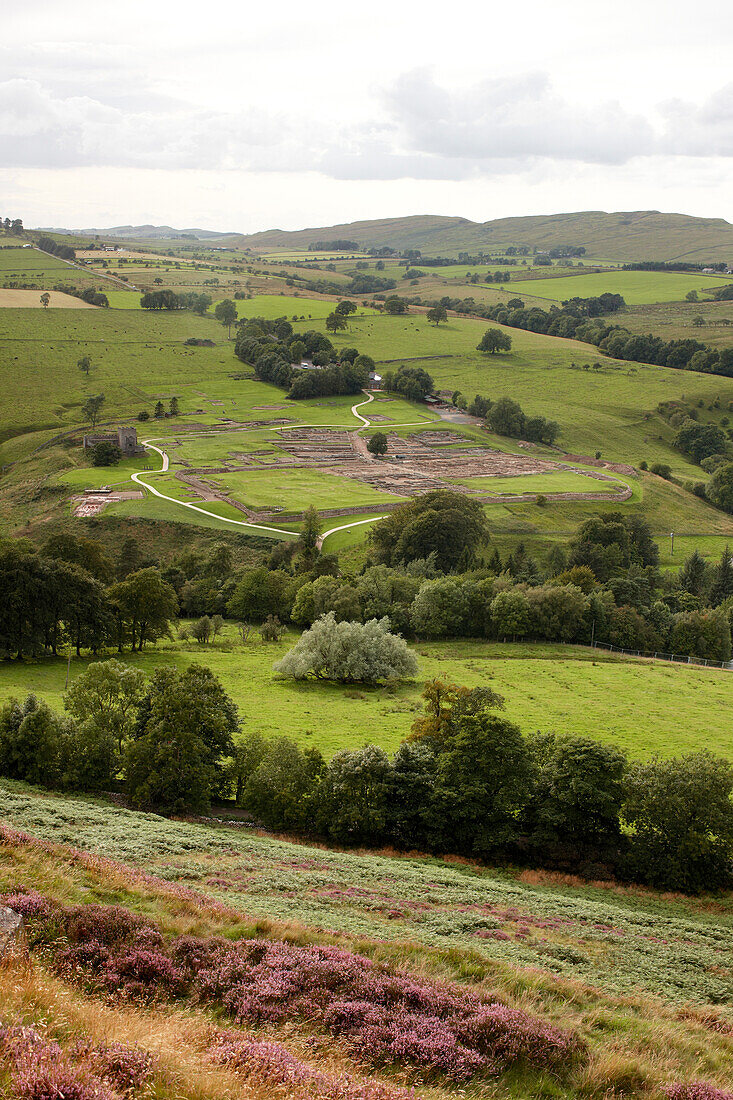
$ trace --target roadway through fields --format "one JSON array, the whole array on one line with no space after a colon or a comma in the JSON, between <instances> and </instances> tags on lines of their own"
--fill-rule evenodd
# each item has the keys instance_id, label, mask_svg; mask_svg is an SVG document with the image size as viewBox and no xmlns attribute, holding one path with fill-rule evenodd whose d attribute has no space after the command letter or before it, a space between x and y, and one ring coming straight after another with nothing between
<instances>
[{"instance_id":1,"label":"roadway through fields","mask_svg":"<svg viewBox=\"0 0 733 1100\"><path fill-rule=\"evenodd\" d=\"M298 538L298 534L279 528L224 517L199 505L177 499L162 492L143 478L142 473L132 473L131 480L161 499L202 514L238 528L278 535L285 538ZM329 536L338 532L385 518L383 515L340 525L330 529L322 534L319 541L321 547ZM352 414L361 422L361 427L357 428L357 433L370 426L372 421L357 411L374 400L373 394L369 393L364 400L355 404L351 409ZM165 473L169 470L169 456L150 439L141 442L146 449L154 451L161 456L162 466L154 474ZM290 428L282 426L267 429L271 431L283 431L301 429L305 427L344 427L340 425L309 425L297 424ZM191 435L231 434L233 429L223 429L219 432L191 433ZM260 431L263 429L239 429L243 431ZM407 427L411 424L401 424L393 427ZM413 424L424 423L420 421ZM161 437L155 437L160 441Z\"/></svg>"}]
</instances>

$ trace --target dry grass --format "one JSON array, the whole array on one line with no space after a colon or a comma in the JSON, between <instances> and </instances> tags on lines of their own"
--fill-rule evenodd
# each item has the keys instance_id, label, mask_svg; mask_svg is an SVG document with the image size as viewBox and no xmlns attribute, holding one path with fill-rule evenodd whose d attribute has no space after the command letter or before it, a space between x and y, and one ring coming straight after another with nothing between
<instances>
[{"instance_id":1,"label":"dry grass","mask_svg":"<svg viewBox=\"0 0 733 1100\"><path fill-rule=\"evenodd\" d=\"M38 290L6 289L0 287L0 308L43 308L40 299L42 291ZM99 308L72 295L56 291L49 291L50 299L49 308L80 309L95 309Z\"/></svg>"},{"instance_id":2,"label":"dry grass","mask_svg":"<svg viewBox=\"0 0 733 1100\"><path fill-rule=\"evenodd\" d=\"M28 884L67 903L89 901L122 904L155 920L167 934L225 935L230 938L260 936L298 943L335 943L412 974L469 983L486 998L497 999L585 1036L591 1057L564 1091L515 1092L511 1081L507 1083L513 1095L582 1097L594 1100L638 1096L656 1100L665 1084L681 1080L708 1080L723 1088L730 1085L730 1066L733 1060L733 1028L724 1016L707 1007L690 1004L681 1008L645 994L623 996L536 969L516 967L456 948L432 949L412 942L387 943L344 934L327 934L298 923L247 918L243 913L152 878L134 869L56 845L4 844L0 852L0 890ZM185 1082L177 1096L260 1096L251 1081L243 1093L241 1084L223 1069L203 1067L201 1055L211 1041L211 1025L205 1014L166 1005L147 1010L114 1007L82 996L38 968L17 963L0 978L2 1013L47 1019L76 1037L82 1031L101 1041L133 1042L159 1053L170 1077ZM321 1070L354 1068L337 1045L294 1024L268 1036L285 1042L296 1056L313 1060ZM486 1083L471 1087L469 1096L507 1095L499 1086ZM429 1094L441 1098L455 1092L435 1089Z\"/></svg>"},{"instance_id":3,"label":"dry grass","mask_svg":"<svg viewBox=\"0 0 733 1100\"><path fill-rule=\"evenodd\" d=\"M82 994L78 988L56 977L36 961L17 959L0 966L0 1003L3 1022L18 1023L38 1028L45 1037L65 1047L80 1039L89 1039L94 1045L121 1044L142 1049L154 1055L156 1068L153 1083L155 1095L190 1100L215 1100L244 1097L262 1100L277 1095L314 1100L311 1092L290 1086L282 1092L258 1081L255 1074L249 1073L244 1080L237 1073L215 1063L210 1054L221 1031L209 1016L197 1009L159 1004L144 1008L123 1004L112 1004L99 998ZM360 1069L334 1043L295 1034L288 1027L256 1036L282 1043L291 1054L325 1073L358 1075ZM445 1097L444 1091L431 1088L420 1092L423 1098ZM254 1033L239 1029L242 1035L254 1037Z\"/></svg>"}]
</instances>

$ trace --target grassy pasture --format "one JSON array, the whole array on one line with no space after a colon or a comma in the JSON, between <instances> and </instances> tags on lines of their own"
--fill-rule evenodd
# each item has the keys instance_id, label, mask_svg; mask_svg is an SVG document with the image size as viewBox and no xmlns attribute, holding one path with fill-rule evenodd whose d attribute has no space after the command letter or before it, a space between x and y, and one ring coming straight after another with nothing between
<instances>
[{"instance_id":1,"label":"grassy pasture","mask_svg":"<svg viewBox=\"0 0 733 1100\"><path fill-rule=\"evenodd\" d=\"M633 757L646 757L656 752L665 756L706 747L733 758L733 729L719 718L729 707L732 674L723 671L640 660L616 660L601 651L555 645L509 644L469 641L421 643L414 646L419 659L419 681L390 688L347 689L334 684L289 682L276 678L272 664L292 646L297 636L290 634L280 645L237 644L233 626L227 626L223 641L201 647L195 643L161 643L140 655L126 655L124 660L149 673L157 666L185 667L194 660L210 666L240 708L245 727L275 736L281 733L294 738L302 745L317 745L328 757L340 749L358 747L369 740L392 752L407 733L419 707L423 680L440 676L471 686L485 684L506 697L506 714L528 733L538 730L588 735L623 746ZM66 672L64 659L46 659L26 663L6 662L0 666L0 702L33 691L60 709ZM72 658L70 675L77 676L87 665L89 660Z\"/></svg>"},{"instance_id":2,"label":"grassy pasture","mask_svg":"<svg viewBox=\"0 0 733 1100\"><path fill-rule=\"evenodd\" d=\"M733 301L714 302L705 300L696 302L663 303L635 306L615 315L616 322L632 332L643 334L651 332L667 340L693 339L718 348L733 346ZM704 323L699 327L693 324L693 319L702 317Z\"/></svg>"},{"instance_id":3,"label":"grassy pasture","mask_svg":"<svg viewBox=\"0 0 733 1100\"><path fill-rule=\"evenodd\" d=\"M733 380L638 364L623 363L601 357L594 348L576 341L545 336L513 329L505 329L512 338L512 353L487 357L475 349L488 323L482 320L452 318L447 325L431 326L420 314L406 317L373 316L354 319L350 341L377 360L381 371L413 362L431 373L439 389L460 390L471 399L476 392L496 399L507 394L518 400L529 415L542 414L558 421L562 428L559 444L572 453L591 454L600 449L605 458L620 461L668 462L679 476L699 478L699 474L671 444L674 432L655 412L658 402L684 396L689 401L702 399L707 406L718 397L723 405L733 398Z\"/></svg>"},{"instance_id":4,"label":"grassy pasture","mask_svg":"<svg viewBox=\"0 0 733 1100\"><path fill-rule=\"evenodd\" d=\"M48 274L55 279L69 274L69 264L54 256L44 253L33 247L18 247L16 248L0 248L0 279L31 275L38 278Z\"/></svg>"},{"instance_id":5,"label":"grassy pasture","mask_svg":"<svg viewBox=\"0 0 733 1100\"><path fill-rule=\"evenodd\" d=\"M683 300L688 292L692 290L703 293L725 284L730 280L723 276L706 276L694 274L663 272L611 271L593 274L581 274L555 278L513 282L511 288L520 297L523 291L530 295L560 301L575 297L593 297L605 293L620 293L629 305Z\"/></svg>"},{"instance_id":6,"label":"grassy pasture","mask_svg":"<svg viewBox=\"0 0 733 1100\"><path fill-rule=\"evenodd\" d=\"M284 417L294 423L358 426L350 410L355 398L339 396L306 403L287 401L282 391L247 378L236 380L230 376L247 369L233 356L233 345L218 322L183 312L155 313L125 308L78 312L7 309L0 312L0 345L4 362L3 462L22 460L49 432L80 424L80 407L89 393L106 393L105 420L128 418L176 395L182 411L178 421L152 421L140 429L140 437L172 439L199 424L229 432L226 419L242 423ZM487 357L474 350L487 322L457 318L437 329L416 313L404 318L365 313L354 318L340 340L375 356L383 369L413 362L429 370L440 388L499 397L506 392L520 401L528 414L550 415L562 425L561 445L572 453L591 454L598 448L606 458L623 461L668 461L677 477L699 481L701 473L670 446L674 431L654 413L657 401L683 397L691 404L719 402L719 410L701 409L702 419L720 419L733 397L733 380L604 360L584 344L510 330L514 345L510 355ZM643 508L661 539L672 529L688 535L724 537L733 532L733 521L674 487L644 479L645 498L624 506ZM491 521L501 547L525 537L539 549L566 535L588 514L578 503L564 502L546 509L544 519L536 506L492 506ZM242 432L240 438L202 441L188 436L170 456L203 465L220 463L232 448L250 449L263 436ZM425 407L381 397L367 411L390 419L374 425L389 431L393 423L417 424L435 419ZM332 301L261 296L239 303L257 314L270 309L276 317L295 304L331 311ZM148 499L113 506L115 514L167 516L176 505ZM56 474L78 466L72 451L44 468ZM465 429L465 434L505 449L514 449L511 441ZM366 535L366 526L333 536L343 546ZM183 342L190 336L214 339L214 348L186 348ZM75 364L84 353L92 359L93 371L88 381ZM181 510L180 517L198 523L219 522ZM307 326L323 330L323 317L310 319ZM10 478L23 479L23 467L18 463Z\"/></svg>"},{"instance_id":7,"label":"grassy pasture","mask_svg":"<svg viewBox=\"0 0 733 1100\"><path fill-rule=\"evenodd\" d=\"M448 479L454 482L482 492L512 495L527 492L547 493L566 492L580 493L589 492L614 492L618 485L591 478L583 474L563 471L551 471L542 473L502 477L487 476L462 479Z\"/></svg>"},{"instance_id":8,"label":"grassy pasture","mask_svg":"<svg viewBox=\"0 0 733 1100\"><path fill-rule=\"evenodd\" d=\"M358 260L366 257L368 253L360 252L337 252L298 250L288 250L267 252L258 256L259 260L267 262L277 263L289 261L295 261L316 262L320 261L327 262L343 260Z\"/></svg>"},{"instance_id":9,"label":"grassy pasture","mask_svg":"<svg viewBox=\"0 0 733 1100\"><path fill-rule=\"evenodd\" d=\"M271 508L280 507L285 510L298 511L311 504L320 510L372 505L378 510L381 503L392 503L406 498L377 490L356 480L339 476L319 470L295 468L296 469L239 471L213 474L206 479L233 498L252 508Z\"/></svg>"},{"instance_id":10,"label":"grassy pasture","mask_svg":"<svg viewBox=\"0 0 733 1100\"><path fill-rule=\"evenodd\" d=\"M272 295L262 294L250 299L239 300L235 301L238 317L262 317L269 320L283 317L294 323L312 319L326 319L334 310L337 302L332 299L320 299L288 295ZM377 311L358 305L356 316L374 315ZM347 340L350 327L336 335L337 342ZM351 325L351 317L347 319ZM211 308L212 313L216 303Z\"/></svg>"}]
</instances>

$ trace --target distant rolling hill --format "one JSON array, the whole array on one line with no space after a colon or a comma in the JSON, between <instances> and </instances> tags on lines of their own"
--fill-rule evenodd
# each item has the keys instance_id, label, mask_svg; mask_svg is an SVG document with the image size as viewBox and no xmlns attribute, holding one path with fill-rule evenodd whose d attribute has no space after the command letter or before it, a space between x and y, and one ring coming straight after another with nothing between
<instances>
[{"instance_id":1,"label":"distant rolling hill","mask_svg":"<svg viewBox=\"0 0 733 1100\"><path fill-rule=\"evenodd\" d=\"M102 229L98 228L91 228L71 230L57 227L39 227L38 231L58 234L77 235L98 235L105 238L117 238L127 240L162 240L186 238L193 238L200 240L218 239L231 234L196 228L178 229L168 226L156 226L148 224L135 226L131 225L125 225Z\"/></svg>"},{"instance_id":2,"label":"distant rolling hill","mask_svg":"<svg viewBox=\"0 0 733 1100\"><path fill-rule=\"evenodd\" d=\"M399 249L418 249L426 255L455 255L459 252L491 251L512 244L548 249L562 245L584 246L589 256L623 262L643 260L733 263L733 225L725 220L654 211L618 212L587 211L572 213L505 218L481 223L458 217L423 215L364 221L292 231L274 229L246 235L200 229L176 229L170 226L126 225L103 229L70 230L54 228L48 232L129 240L172 240L184 238L258 250L305 249L319 241L347 239L365 248L387 246Z\"/></svg>"},{"instance_id":3,"label":"distant rolling hill","mask_svg":"<svg viewBox=\"0 0 733 1100\"><path fill-rule=\"evenodd\" d=\"M589 255L620 261L649 260L703 262L723 261L733 263L733 225L723 219L704 218L653 211L619 212L586 211L574 213L508 218L480 223L457 217L421 216L356 222L296 231L273 230L242 236L240 240L243 246L257 249L304 248L318 241L341 238L351 240L364 247L392 246L399 249L414 248L427 254L455 254L459 251L489 250L510 244L523 245L545 249L564 245L585 246Z\"/></svg>"}]
</instances>

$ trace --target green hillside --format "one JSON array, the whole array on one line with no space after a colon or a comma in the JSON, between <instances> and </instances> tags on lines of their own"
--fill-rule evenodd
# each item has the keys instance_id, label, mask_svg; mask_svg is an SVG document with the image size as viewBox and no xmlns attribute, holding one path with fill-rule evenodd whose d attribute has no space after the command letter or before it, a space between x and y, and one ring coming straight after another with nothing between
<instances>
[{"instance_id":1,"label":"green hillside","mask_svg":"<svg viewBox=\"0 0 733 1100\"><path fill-rule=\"evenodd\" d=\"M531 246L546 249L564 245L583 246L590 255L626 262L640 260L702 262L727 261L733 260L733 226L723 219L699 218L681 214L652 211L622 212L585 211L574 213L507 218L481 223L462 218L425 215L357 222L293 231L271 230L241 237L242 246L263 250L305 248L318 241L338 238L351 240L364 247L388 246L398 249L418 248L427 255L498 249L510 244Z\"/></svg>"}]
</instances>

